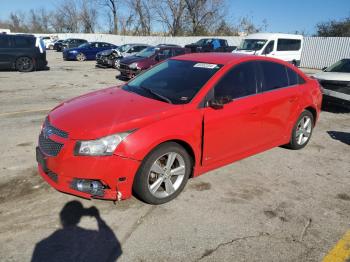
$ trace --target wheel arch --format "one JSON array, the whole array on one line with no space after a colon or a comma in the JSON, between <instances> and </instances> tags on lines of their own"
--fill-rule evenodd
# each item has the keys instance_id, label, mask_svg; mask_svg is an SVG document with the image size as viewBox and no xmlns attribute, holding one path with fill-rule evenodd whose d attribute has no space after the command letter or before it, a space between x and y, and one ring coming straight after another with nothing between
<instances>
[{"instance_id":1,"label":"wheel arch","mask_svg":"<svg viewBox=\"0 0 350 262\"><path fill-rule=\"evenodd\" d=\"M309 106L303 109L306 110L312 113L314 120L313 118L314 122L313 125L315 126L317 120L318 114L317 116L317 111L313 106Z\"/></svg>"}]
</instances>

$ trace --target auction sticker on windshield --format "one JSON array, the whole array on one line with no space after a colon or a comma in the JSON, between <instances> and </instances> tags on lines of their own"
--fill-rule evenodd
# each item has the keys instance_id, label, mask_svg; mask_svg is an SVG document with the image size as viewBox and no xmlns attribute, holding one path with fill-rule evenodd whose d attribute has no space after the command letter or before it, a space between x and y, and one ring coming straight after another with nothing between
<instances>
[{"instance_id":1,"label":"auction sticker on windshield","mask_svg":"<svg viewBox=\"0 0 350 262\"><path fill-rule=\"evenodd\" d=\"M199 63L195 64L193 67L203 68L212 69L216 68L217 66L217 64L200 63Z\"/></svg>"}]
</instances>

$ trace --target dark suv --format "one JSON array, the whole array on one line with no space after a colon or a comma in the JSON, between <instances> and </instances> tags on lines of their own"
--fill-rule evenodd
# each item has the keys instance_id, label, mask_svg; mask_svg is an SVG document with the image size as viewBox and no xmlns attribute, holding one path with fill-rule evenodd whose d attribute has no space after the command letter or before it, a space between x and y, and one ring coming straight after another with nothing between
<instances>
[{"instance_id":1,"label":"dark suv","mask_svg":"<svg viewBox=\"0 0 350 262\"><path fill-rule=\"evenodd\" d=\"M45 69L47 65L45 46L41 39L37 38L32 35L20 35L4 34L0 34L0 69L13 69L17 70L21 72L29 72L35 70L41 69Z\"/></svg>"},{"instance_id":2,"label":"dark suv","mask_svg":"<svg viewBox=\"0 0 350 262\"><path fill-rule=\"evenodd\" d=\"M62 45L62 49L70 48L74 48L79 46L83 44L88 42L88 41L84 39L80 39L70 38L63 41Z\"/></svg>"}]
</instances>

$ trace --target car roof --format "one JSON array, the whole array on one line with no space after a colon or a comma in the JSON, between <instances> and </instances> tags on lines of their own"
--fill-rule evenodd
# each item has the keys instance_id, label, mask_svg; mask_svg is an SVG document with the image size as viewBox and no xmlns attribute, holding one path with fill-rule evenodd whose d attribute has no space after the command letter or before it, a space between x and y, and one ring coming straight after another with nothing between
<instances>
[{"instance_id":1,"label":"car roof","mask_svg":"<svg viewBox=\"0 0 350 262\"><path fill-rule=\"evenodd\" d=\"M233 62L242 58L243 57L251 57L251 56L243 54L223 53L218 53L212 52L214 53L192 53L174 57L173 59L181 60L194 61L206 63L221 64L225 65L226 64Z\"/></svg>"}]
</instances>

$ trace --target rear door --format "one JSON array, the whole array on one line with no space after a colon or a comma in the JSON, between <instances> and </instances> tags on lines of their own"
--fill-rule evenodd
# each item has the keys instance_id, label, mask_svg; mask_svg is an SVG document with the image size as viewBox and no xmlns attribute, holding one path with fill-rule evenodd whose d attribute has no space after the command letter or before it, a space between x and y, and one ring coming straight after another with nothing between
<instances>
[{"instance_id":1,"label":"rear door","mask_svg":"<svg viewBox=\"0 0 350 262\"><path fill-rule=\"evenodd\" d=\"M288 136L289 128L290 124L295 118L299 108L300 92L299 86L296 80L292 79L292 75L289 74L289 70L295 72L291 69L281 64L268 61L258 61L262 82L261 81L262 89L262 97L263 105L261 108L261 118L262 124L261 131L264 144L271 145L277 145Z\"/></svg>"},{"instance_id":2,"label":"rear door","mask_svg":"<svg viewBox=\"0 0 350 262\"><path fill-rule=\"evenodd\" d=\"M13 48L9 45L11 45L10 40L10 36L6 35L0 35L0 68L2 69L6 69L11 68L13 61L14 63L14 59Z\"/></svg>"},{"instance_id":3,"label":"rear door","mask_svg":"<svg viewBox=\"0 0 350 262\"><path fill-rule=\"evenodd\" d=\"M250 151L260 146L261 142L261 132L260 108L262 102L257 83L256 66L256 62L246 62L235 66L221 79L211 92L215 99L222 99L228 101L222 109L214 109L210 107L204 107L204 114L203 165L210 165L218 161L238 158L244 154L249 154Z\"/></svg>"}]
</instances>

